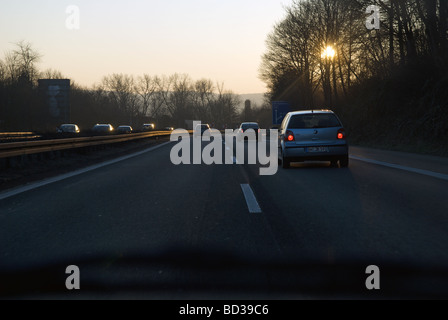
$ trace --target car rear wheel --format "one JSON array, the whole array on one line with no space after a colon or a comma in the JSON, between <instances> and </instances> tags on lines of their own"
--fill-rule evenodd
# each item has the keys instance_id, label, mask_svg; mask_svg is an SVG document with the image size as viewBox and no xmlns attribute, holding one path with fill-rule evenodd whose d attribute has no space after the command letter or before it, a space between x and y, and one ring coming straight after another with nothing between
<instances>
[{"instance_id":1,"label":"car rear wheel","mask_svg":"<svg viewBox=\"0 0 448 320\"><path fill-rule=\"evenodd\" d=\"M344 157L340 159L340 166L341 168L345 168L349 166L349 156L348 155L344 156Z\"/></svg>"},{"instance_id":2,"label":"car rear wheel","mask_svg":"<svg viewBox=\"0 0 448 320\"><path fill-rule=\"evenodd\" d=\"M286 159L282 154L282 168L286 169L290 168L290 161L287 157Z\"/></svg>"}]
</instances>

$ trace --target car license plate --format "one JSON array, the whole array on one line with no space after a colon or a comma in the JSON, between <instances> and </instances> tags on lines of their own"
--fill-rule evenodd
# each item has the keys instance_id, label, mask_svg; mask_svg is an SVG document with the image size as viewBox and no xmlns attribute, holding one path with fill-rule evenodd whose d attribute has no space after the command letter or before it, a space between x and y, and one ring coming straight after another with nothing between
<instances>
[{"instance_id":1,"label":"car license plate","mask_svg":"<svg viewBox=\"0 0 448 320\"><path fill-rule=\"evenodd\" d=\"M318 153L325 152L329 152L329 148L327 147L308 147L307 150L307 152L312 153Z\"/></svg>"}]
</instances>

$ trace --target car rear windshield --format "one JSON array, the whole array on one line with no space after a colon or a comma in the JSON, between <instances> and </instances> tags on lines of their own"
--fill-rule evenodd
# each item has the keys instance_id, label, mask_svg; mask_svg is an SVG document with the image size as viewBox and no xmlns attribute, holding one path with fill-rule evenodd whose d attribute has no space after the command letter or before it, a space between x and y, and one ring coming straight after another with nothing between
<instances>
[{"instance_id":1,"label":"car rear windshield","mask_svg":"<svg viewBox=\"0 0 448 320\"><path fill-rule=\"evenodd\" d=\"M257 124L243 124L242 127L244 129L258 129L259 127L259 125Z\"/></svg>"},{"instance_id":2,"label":"car rear windshield","mask_svg":"<svg viewBox=\"0 0 448 320\"><path fill-rule=\"evenodd\" d=\"M304 129L321 128L334 127L338 127L342 126L340 122L337 117L333 114L320 114L317 113L313 114L305 114L292 116L289 122L288 129Z\"/></svg>"}]
</instances>

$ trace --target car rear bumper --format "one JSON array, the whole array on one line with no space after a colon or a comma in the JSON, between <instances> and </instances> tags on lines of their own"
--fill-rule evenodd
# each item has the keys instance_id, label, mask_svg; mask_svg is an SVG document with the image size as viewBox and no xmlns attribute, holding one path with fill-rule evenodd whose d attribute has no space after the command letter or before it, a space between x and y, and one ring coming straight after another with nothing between
<instances>
[{"instance_id":1,"label":"car rear bumper","mask_svg":"<svg viewBox=\"0 0 448 320\"><path fill-rule=\"evenodd\" d=\"M286 147L283 148L283 156L291 161L309 161L313 160L320 161L331 161L340 159L340 158L348 155L349 150L348 145L339 145L335 146L327 146L330 152L307 152L308 146Z\"/></svg>"}]
</instances>

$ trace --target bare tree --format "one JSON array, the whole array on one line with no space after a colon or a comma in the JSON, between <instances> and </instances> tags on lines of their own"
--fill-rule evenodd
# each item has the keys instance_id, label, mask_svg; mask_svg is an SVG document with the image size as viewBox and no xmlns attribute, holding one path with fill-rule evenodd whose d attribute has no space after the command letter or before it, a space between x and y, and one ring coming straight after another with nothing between
<instances>
[{"instance_id":1,"label":"bare tree","mask_svg":"<svg viewBox=\"0 0 448 320\"><path fill-rule=\"evenodd\" d=\"M170 86L171 90L168 94L168 99L166 99L167 109L172 118L180 128L184 123L184 121L193 117L194 115L192 102L193 82L188 74L173 74L169 79Z\"/></svg>"},{"instance_id":2,"label":"bare tree","mask_svg":"<svg viewBox=\"0 0 448 320\"><path fill-rule=\"evenodd\" d=\"M7 69L5 64L0 58L0 84L3 85L5 84L7 77Z\"/></svg>"},{"instance_id":3,"label":"bare tree","mask_svg":"<svg viewBox=\"0 0 448 320\"><path fill-rule=\"evenodd\" d=\"M194 93L192 97L194 108L195 119L201 119L204 121L208 121L210 117L210 105L214 98L214 86L212 81L207 79L202 79L196 81L194 85Z\"/></svg>"},{"instance_id":4,"label":"bare tree","mask_svg":"<svg viewBox=\"0 0 448 320\"><path fill-rule=\"evenodd\" d=\"M140 99L141 104L140 111L144 116L148 116L151 108L151 102L154 95L157 89L157 84L151 76L147 74L143 74L145 75L138 77L135 87L135 90L138 95Z\"/></svg>"},{"instance_id":5,"label":"bare tree","mask_svg":"<svg viewBox=\"0 0 448 320\"><path fill-rule=\"evenodd\" d=\"M123 74L112 74L112 75L104 77L102 81L102 85L110 98L117 107L119 109L129 115L129 124L133 125L134 120L138 113L137 96L134 91L134 79L132 76Z\"/></svg>"},{"instance_id":6,"label":"bare tree","mask_svg":"<svg viewBox=\"0 0 448 320\"><path fill-rule=\"evenodd\" d=\"M217 94L214 100L210 102L209 108L210 110L211 120L210 122L217 128L221 129L226 128L230 128L234 125L237 120L238 112L237 114L237 109L241 102L240 97L231 91L226 91L224 88L224 83L217 83Z\"/></svg>"},{"instance_id":7,"label":"bare tree","mask_svg":"<svg viewBox=\"0 0 448 320\"><path fill-rule=\"evenodd\" d=\"M12 82L16 82L20 79L27 82L34 84L36 83L38 76L38 72L36 64L41 60L42 55L32 48L32 44L21 41L15 44L17 48L10 52L6 53L5 60L6 68L8 72L8 76Z\"/></svg>"},{"instance_id":8,"label":"bare tree","mask_svg":"<svg viewBox=\"0 0 448 320\"><path fill-rule=\"evenodd\" d=\"M151 114L153 118L157 118L167 113L167 103L171 86L169 78L165 76L155 76L153 79L156 87L156 91L154 93L151 98L150 104Z\"/></svg>"},{"instance_id":9,"label":"bare tree","mask_svg":"<svg viewBox=\"0 0 448 320\"><path fill-rule=\"evenodd\" d=\"M45 79L65 79L68 77L65 77L59 70L55 70L50 68L44 71L39 73L39 77Z\"/></svg>"}]
</instances>

